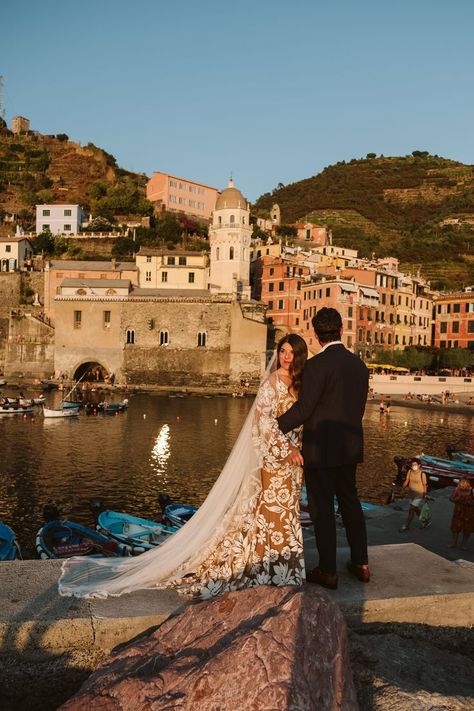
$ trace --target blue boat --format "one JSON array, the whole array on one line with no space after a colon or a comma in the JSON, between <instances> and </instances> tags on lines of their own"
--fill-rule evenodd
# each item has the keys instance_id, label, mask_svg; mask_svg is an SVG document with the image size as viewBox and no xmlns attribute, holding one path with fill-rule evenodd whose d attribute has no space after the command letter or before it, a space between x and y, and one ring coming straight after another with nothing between
<instances>
[{"instance_id":1,"label":"blue boat","mask_svg":"<svg viewBox=\"0 0 474 711\"><path fill-rule=\"evenodd\" d=\"M8 526L0 522L0 561L8 561L15 560L19 555L19 549L14 531Z\"/></svg>"},{"instance_id":2,"label":"blue boat","mask_svg":"<svg viewBox=\"0 0 474 711\"><path fill-rule=\"evenodd\" d=\"M455 461L474 465L474 455L466 452L458 451L448 451L450 458Z\"/></svg>"},{"instance_id":3,"label":"blue boat","mask_svg":"<svg viewBox=\"0 0 474 711\"><path fill-rule=\"evenodd\" d=\"M81 403L77 402L67 401L66 400L62 402L62 408L65 409L74 409L79 410L81 406Z\"/></svg>"},{"instance_id":4,"label":"blue boat","mask_svg":"<svg viewBox=\"0 0 474 711\"><path fill-rule=\"evenodd\" d=\"M38 531L36 537L36 548L38 555L41 559L60 559L75 556L108 557L117 557L130 555L127 548L99 532L82 525L66 519L48 520Z\"/></svg>"},{"instance_id":5,"label":"blue boat","mask_svg":"<svg viewBox=\"0 0 474 711\"><path fill-rule=\"evenodd\" d=\"M164 506L164 518L173 526L180 529L194 514L197 510L195 506L173 503Z\"/></svg>"},{"instance_id":6,"label":"blue boat","mask_svg":"<svg viewBox=\"0 0 474 711\"><path fill-rule=\"evenodd\" d=\"M166 525L162 523L141 518L120 512L106 510L100 512L97 519L97 530L113 539L127 548L132 555L137 555L156 547L162 543L171 535L176 532L177 528Z\"/></svg>"}]
</instances>

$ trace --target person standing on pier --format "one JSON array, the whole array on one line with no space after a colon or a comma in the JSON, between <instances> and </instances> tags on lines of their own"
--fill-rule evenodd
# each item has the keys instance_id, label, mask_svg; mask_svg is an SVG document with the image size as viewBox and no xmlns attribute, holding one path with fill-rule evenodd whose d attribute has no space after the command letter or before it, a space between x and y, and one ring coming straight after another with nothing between
<instances>
[{"instance_id":1,"label":"person standing on pier","mask_svg":"<svg viewBox=\"0 0 474 711\"><path fill-rule=\"evenodd\" d=\"M294 463L303 464L310 514L314 527L320 565L305 576L307 580L335 590L338 584L336 565L336 527L334 511L334 496L337 497L351 552L351 558L347 565L348 571L362 582L370 582L368 562L366 526L356 487L356 465L363 461L363 434L362 421L368 392L369 372L362 360L345 348L341 340L342 330L342 317L335 308L321 308L313 318L312 323L317 338L322 348L318 354L307 362L303 375L298 401L284 414L277 419L281 432L287 432L303 424L303 450L294 454Z\"/></svg>"}]
</instances>

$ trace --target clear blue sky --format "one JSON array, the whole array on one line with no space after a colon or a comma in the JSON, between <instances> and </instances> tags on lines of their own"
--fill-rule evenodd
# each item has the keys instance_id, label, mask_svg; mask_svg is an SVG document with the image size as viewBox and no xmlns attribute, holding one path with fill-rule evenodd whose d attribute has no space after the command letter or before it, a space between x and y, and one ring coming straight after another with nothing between
<instances>
[{"instance_id":1,"label":"clear blue sky","mask_svg":"<svg viewBox=\"0 0 474 711\"><path fill-rule=\"evenodd\" d=\"M220 187L225 186L231 171L237 185L251 201L281 182L286 184L318 173L327 165L373 152L401 156L418 149L474 164L474 1L470 0L242 0L236 2L208 0L27 0L19 3L1 3L0 72L4 77L5 116L10 126L12 115L21 114L31 119L31 127L43 133L66 132L74 141L92 142L112 153L122 167L149 175L157 169Z\"/></svg>"}]
</instances>

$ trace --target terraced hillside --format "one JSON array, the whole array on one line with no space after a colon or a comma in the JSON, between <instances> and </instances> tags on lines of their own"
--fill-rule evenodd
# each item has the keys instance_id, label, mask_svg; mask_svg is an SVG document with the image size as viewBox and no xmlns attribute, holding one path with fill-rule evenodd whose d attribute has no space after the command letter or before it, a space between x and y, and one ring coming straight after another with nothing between
<instances>
[{"instance_id":1,"label":"terraced hillside","mask_svg":"<svg viewBox=\"0 0 474 711\"><path fill-rule=\"evenodd\" d=\"M259 215L266 215L274 203L279 203L283 223L289 223L306 219L331 226L335 243L358 249L361 255L396 256L406 265L416 266L439 287L459 286L474 283L474 264L470 257L474 252L474 167L415 150L412 156L368 158L330 166L317 175L262 195L255 203L254 210Z\"/></svg>"}]
</instances>

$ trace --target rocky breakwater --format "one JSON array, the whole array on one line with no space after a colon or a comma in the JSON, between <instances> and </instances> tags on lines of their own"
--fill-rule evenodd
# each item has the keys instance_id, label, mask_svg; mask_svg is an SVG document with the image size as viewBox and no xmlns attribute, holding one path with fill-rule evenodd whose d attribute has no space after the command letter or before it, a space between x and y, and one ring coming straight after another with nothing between
<instances>
[{"instance_id":1,"label":"rocky breakwater","mask_svg":"<svg viewBox=\"0 0 474 711\"><path fill-rule=\"evenodd\" d=\"M91 676L76 695L61 707L61 711L84 711L98 707L103 711L122 709L129 711L158 711L178 708L183 711L236 711L240 709L267 710L271 709L316 711L335 710L353 711L358 708L348 654L346 626L342 613L324 592L313 586L301 588L260 586L256 588L228 593L219 598L190 605L153 631L148 631L125 646L115 650Z\"/></svg>"}]
</instances>

